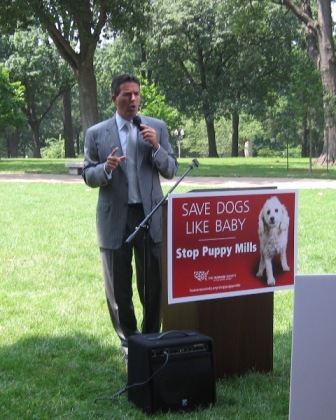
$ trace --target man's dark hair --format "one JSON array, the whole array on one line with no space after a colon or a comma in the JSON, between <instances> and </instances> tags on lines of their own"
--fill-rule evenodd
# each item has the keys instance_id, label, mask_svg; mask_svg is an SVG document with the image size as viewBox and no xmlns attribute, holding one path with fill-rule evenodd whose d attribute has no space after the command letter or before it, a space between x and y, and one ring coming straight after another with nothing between
<instances>
[{"instance_id":1,"label":"man's dark hair","mask_svg":"<svg viewBox=\"0 0 336 420\"><path fill-rule=\"evenodd\" d=\"M140 82L138 78L136 76L128 74L121 74L123 75L116 76L113 80L111 86L112 95L118 96L120 92L120 88L122 84L129 82L133 82L138 84L140 88Z\"/></svg>"}]
</instances>

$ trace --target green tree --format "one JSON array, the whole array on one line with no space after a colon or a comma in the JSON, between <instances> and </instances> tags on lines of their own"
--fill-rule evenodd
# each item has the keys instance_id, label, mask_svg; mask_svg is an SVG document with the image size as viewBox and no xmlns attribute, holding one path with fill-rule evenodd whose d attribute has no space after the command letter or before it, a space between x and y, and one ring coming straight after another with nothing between
<instances>
[{"instance_id":1,"label":"green tree","mask_svg":"<svg viewBox=\"0 0 336 420\"><path fill-rule=\"evenodd\" d=\"M285 89L276 96L275 105L267 109L265 122L268 128L268 139L272 138L273 142L273 146L276 145L284 150L287 145L295 147L300 144L301 154L302 157L307 157L311 155L317 156L321 151L321 145L317 134L323 133L323 117L322 88L318 73L308 58L302 46L298 44L293 50L293 54L295 58L295 62L291 69L291 78Z\"/></svg>"},{"instance_id":2,"label":"green tree","mask_svg":"<svg viewBox=\"0 0 336 420\"><path fill-rule=\"evenodd\" d=\"M159 118L165 121L170 132L180 125L180 116L176 108L168 105L164 94L158 88L155 83L141 76L143 72L145 63L142 62L142 56L140 51L136 42L130 43L124 36L116 38L113 42L104 45L98 49L95 59L96 72L98 84L98 90L101 107L100 115L102 119L109 118L114 111L111 99L111 84L113 77L121 73L129 73L137 75L141 82L141 113Z\"/></svg>"},{"instance_id":3,"label":"green tree","mask_svg":"<svg viewBox=\"0 0 336 420\"><path fill-rule=\"evenodd\" d=\"M135 0L131 2L124 0L83 0L79 1L67 0L2 0L0 7L0 25L8 30L15 30L18 20L21 25L26 25L30 17L35 18L48 33L61 55L73 70L78 82L80 110L84 134L87 128L98 121L97 86L93 62L96 49L102 37L108 38L116 35L123 30L130 32L143 24L149 7L149 0Z\"/></svg>"},{"instance_id":4,"label":"green tree","mask_svg":"<svg viewBox=\"0 0 336 420\"><path fill-rule=\"evenodd\" d=\"M258 119L263 119L266 109L271 108L279 92L284 92L290 81L292 67L294 63L292 53L291 45L297 38L297 24L293 18L280 11L273 5L268 5L262 2L250 2L238 1L231 9L231 30L235 40L236 48L236 55L228 70L230 82L226 88L227 92L225 108L231 114L232 126L232 147L231 156L238 156L245 143L239 140L240 124L240 115L250 115Z\"/></svg>"},{"instance_id":5,"label":"green tree","mask_svg":"<svg viewBox=\"0 0 336 420\"><path fill-rule=\"evenodd\" d=\"M219 105L222 101L225 87L228 81L226 70L235 53L232 41L232 35L228 29L228 23L226 13L221 13L220 2L211 0L184 0L167 3L154 0L153 32L150 36L148 47L151 51L149 65L153 70L154 79L158 81L160 86L164 87L169 102L176 104L180 111L187 116L204 119L207 131L208 145L208 153L210 157L218 157L216 142L215 129L215 120Z\"/></svg>"},{"instance_id":6,"label":"green tree","mask_svg":"<svg viewBox=\"0 0 336 420\"><path fill-rule=\"evenodd\" d=\"M53 44L49 42L47 34L43 34L40 30L31 27L30 31L17 31L14 35L10 36L10 43L11 53L5 63L12 79L20 82L25 87L24 96L25 100L22 109L33 135L31 145L34 157L41 157L40 149L42 145L40 135L40 127L42 122L57 100L67 88L71 77Z\"/></svg>"},{"instance_id":7,"label":"green tree","mask_svg":"<svg viewBox=\"0 0 336 420\"><path fill-rule=\"evenodd\" d=\"M315 65L319 72L323 88L324 130L324 139L322 152L316 163L321 165L336 164L336 119L335 115L336 97L336 71L335 48L333 33L333 25L331 4L332 0L316 0L311 2L310 0L295 1L289 0L273 0L273 2L282 6L293 13L304 26L305 30L307 45L307 51L308 55Z\"/></svg>"},{"instance_id":8,"label":"green tree","mask_svg":"<svg viewBox=\"0 0 336 420\"><path fill-rule=\"evenodd\" d=\"M208 0L180 0L168 4L155 1L153 30L148 43L154 77L164 89L170 103L176 103L180 111L187 116L196 118L202 117L206 124L208 143L208 153L210 157L218 156L216 140L215 121L222 116L230 114L232 121L232 156L237 156L239 151L239 116L241 112L261 115L272 96L272 92L279 89L280 84L288 83L289 75L288 68L290 64L290 45L293 35L293 19L289 20L284 13L274 6L269 7L264 3L236 0L228 2ZM287 28L286 35L283 34L283 27ZM278 16L274 20L274 12Z\"/></svg>"},{"instance_id":9,"label":"green tree","mask_svg":"<svg viewBox=\"0 0 336 420\"><path fill-rule=\"evenodd\" d=\"M10 82L9 74L0 64L0 136L0 159L5 139L4 134L9 131L11 136L15 138L15 130L12 128L18 128L22 126L25 121L21 112L21 107L24 102L24 88L20 82ZM5 129L9 126L12 129Z\"/></svg>"},{"instance_id":10,"label":"green tree","mask_svg":"<svg viewBox=\"0 0 336 420\"><path fill-rule=\"evenodd\" d=\"M141 82L141 113L161 119L165 121L167 125L168 129L171 133L175 128L180 126L181 122L180 116L177 110L166 103L166 99L164 94L160 93L154 82L150 83L144 79L140 78Z\"/></svg>"},{"instance_id":11,"label":"green tree","mask_svg":"<svg viewBox=\"0 0 336 420\"><path fill-rule=\"evenodd\" d=\"M9 77L9 73L0 65L0 128L3 129L5 125L7 125L18 128L18 127L22 126L24 120L20 108L24 102L24 86L19 82L11 82Z\"/></svg>"},{"instance_id":12,"label":"green tree","mask_svg":"<svg viewBox=\"0 0 336 420\"><path fill-rule=\"evenodd\" d=\"M135 42L132 42L124 36L118 36L111 42L104 42L96 51L94 63L96 72L99 107L99 120L105 119L110 117L114 111L111 96L111 83L114 76L123 73L129 73L139 76L141 72L141 56L138 48Z\"/></svg>"}]
</instances>

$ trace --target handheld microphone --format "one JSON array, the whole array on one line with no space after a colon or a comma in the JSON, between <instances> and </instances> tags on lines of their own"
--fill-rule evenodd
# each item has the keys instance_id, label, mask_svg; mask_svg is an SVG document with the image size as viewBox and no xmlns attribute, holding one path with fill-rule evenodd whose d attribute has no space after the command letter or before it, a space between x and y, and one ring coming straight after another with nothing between
<instances>
[{"instance_id":1,"label":"handheld microphone","mask_svg":"<svg viewBox=\"0 0 336 420\"><path fill-rule=\"evenodd\" d=\"M132 120L133 124L137 127L140 132L141 132L143 128L139 126L142 124L141 118L137 115L135 115Z\"/></svg>"}]
</instances>

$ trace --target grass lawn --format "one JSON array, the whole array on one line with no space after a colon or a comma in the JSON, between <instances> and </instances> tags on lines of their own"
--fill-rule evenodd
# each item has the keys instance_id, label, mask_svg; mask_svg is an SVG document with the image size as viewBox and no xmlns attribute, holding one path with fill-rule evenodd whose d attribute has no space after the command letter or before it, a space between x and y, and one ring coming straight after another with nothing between
<instances>
[{"instance_id":1,"label":"grass lawn","mask_svg":"<svg viewBox=\"0 0 336 420\"><path fill-rule=\"evenodd\" d=\"M114 399L113 395L126 385L127 372L117 338L111 326L105 300L95 229L95 211L97 192L81 184L8 183L0 182L0 262L0 417L6 419L143 419L148 418L128 402L126 393ZM177 418L196 419L284 419L288 416L293 299L293 290L275 292L274 331L274 369L272 373L264 374L252 372L242 376L220 380L217 385L217 403L212 407L190 413L155 415L153 419L173 419ZM335 201L336 190L303 190L299 192L298 239L298 273L333 273L336 261L333 243L336 213ZM136 301L137 314L141 317L139 301ZM106 400L95 401L100 397L107 397ZM180 192L187 187L179 187Z\"/></svg>"},{"instance_id":2,"label":"grass lawn","mask_svg":"<svg viewBox=\"0 0 336 420\"><path fill-rule=\"evenodd\" d=\"M291 178L319 178L336 179L336 167L314 167L310 170L309 158L289 158L291 159L282 158L198 158L199 167L189 172L188 176L206 176L241 177L267 177L272 178L276 177ZM0 159L0 172L14 173L59 174L67 174L68 170L65 166L66 159ZM179 168L178 175L182 175L191 163L192 159L183 158L179 160ZM73 161L82 161L82 159L67 159Z\"/></svg>"}]
</instances>

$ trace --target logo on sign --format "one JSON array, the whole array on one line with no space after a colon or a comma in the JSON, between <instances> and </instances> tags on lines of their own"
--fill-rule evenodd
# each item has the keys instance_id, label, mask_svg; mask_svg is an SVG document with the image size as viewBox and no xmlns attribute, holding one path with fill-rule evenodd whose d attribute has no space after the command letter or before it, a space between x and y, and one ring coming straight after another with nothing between
<instances>
[{"instance_id":1,"label":"logo on sign","mask_svg":"<svg viewBox=\"0 0 336 420\"><path fill-rule=\"evenodd\" d=\"M208 280L208 276L209 270L207 271L194 271L194 278L199 281L206 281Z\"/></svg>"}]
</instances>

